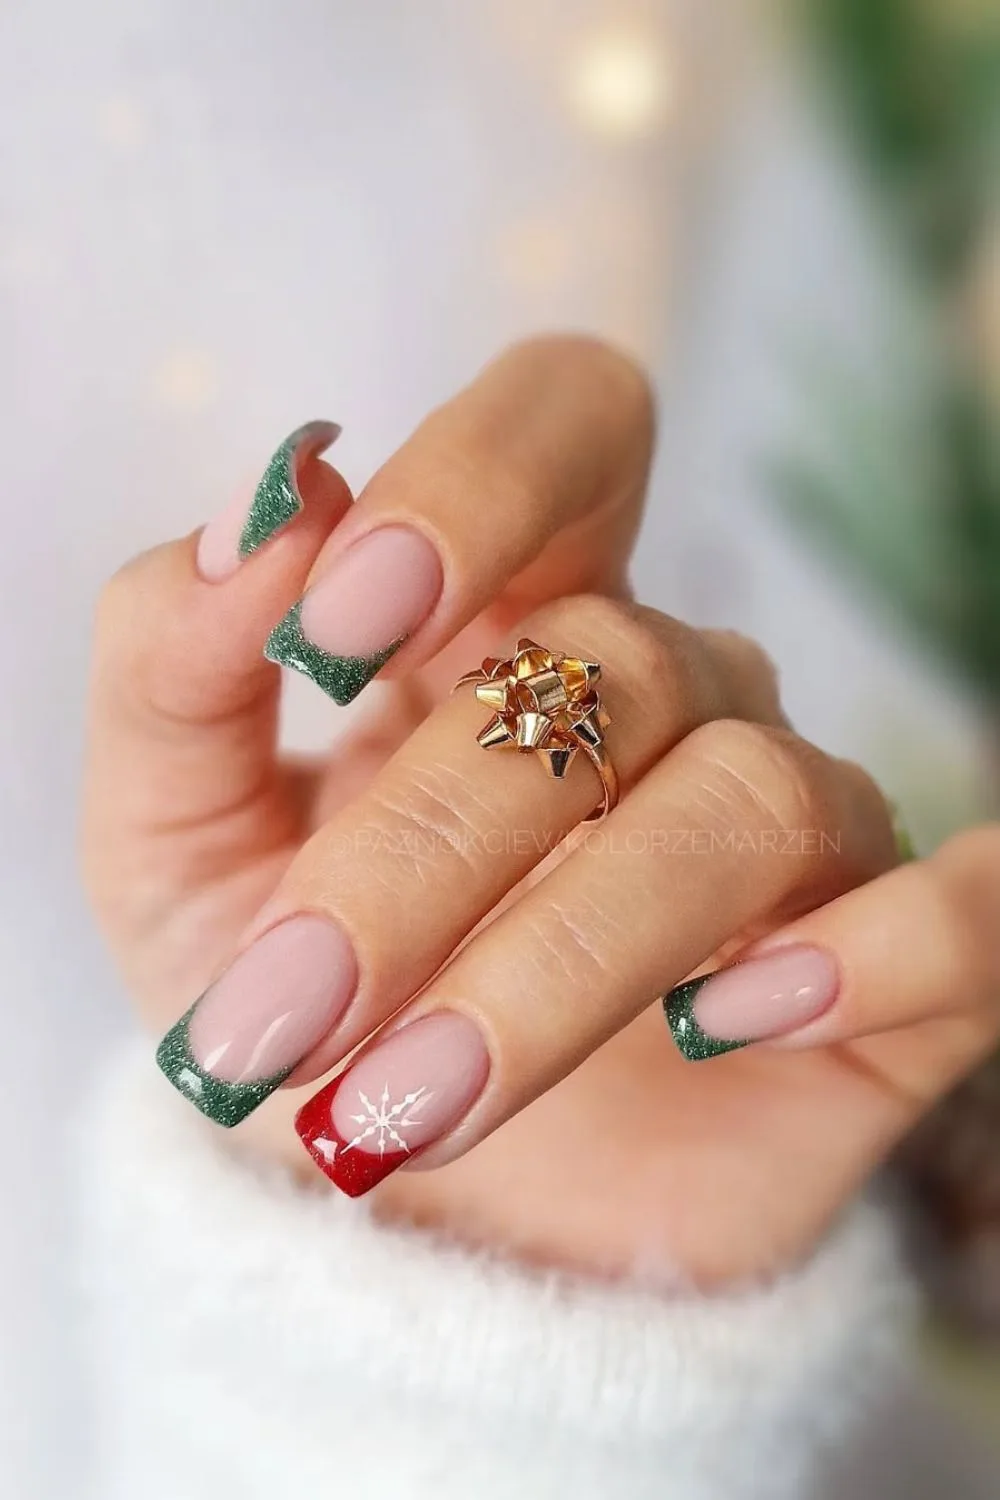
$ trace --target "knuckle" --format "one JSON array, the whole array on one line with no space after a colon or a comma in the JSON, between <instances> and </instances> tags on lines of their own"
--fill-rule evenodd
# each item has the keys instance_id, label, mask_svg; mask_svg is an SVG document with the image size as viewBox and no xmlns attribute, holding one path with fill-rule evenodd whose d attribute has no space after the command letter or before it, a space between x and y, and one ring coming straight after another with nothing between
<instances>
[{"instance_id":1,"label":"knuckle","mask_svg":"<svg viewBox=\"0 0 1000 1500\"><path fill-rule=\"evenodd\" d=\"M94 614L94 632L98 650L111 650L118 656L140 649L151 633L148 621L155 615L159 620L159 613L152 608L159 596L167 570L174 565L178 544L167 543L136 555L123 564L105 583L97 599Z\"/></svg>"},{"instance_id":2,"label":"knuckle","mask_svg":"<svg viewBox=\"0 0 1000 1500\"><path fill-rule=\"evenodd\" d=\"M951 928L959 933L975 971L982 975L984 990L1000 1004L1000 926L996 915L1000 905L1000 824L988 824L954 834L923 865L938 900L944 905Z\"/></svg>"},{"instance_id":3,"label":"knuckle","mask_svg":"<svg viewBox=\"0 0 1000 1500\"><path fill-rule=\"evenodd\" d=\"M762 718L775 723L787 723L781 705L779 671L773 659L759 642L734 630L714 629L702 632L702 638L710 653L720 665L719 669L727 695L739 713L755 719Z\"/></svg>"},{"instance_id":4,"label":"knuckle","mask_svg":"<svg viewBox=\"0 0 1000 1500\"><path fill-rule=\"evenodd\" d=\"M671 743L725 710L728 699L714 659L700 633L679 620L627 600L596 594L572 596L551 602L526 624L527 633L547 644L600 662L606 670L606 699L614 719L644 725L643 743L651 739L651 722L669 731Z\"/></svg>"},{"instance_id":5,"label":"knuckle","mask_svg":"<svg viewBox=\"0 0 1000 1500\"><path fill-rule=\"evenodd\" d=\"M265 698L269 669L262 655L254 653L234 666L233 637L217 628L204 629L204 620L216 626L217 617L210 608L199 616L200 605L190 594L191 538L160 545L127 561L105 584L95 606L92 688L102 706L111 701L128 709L142 725L170 732L175 728L203 727L255 714Z\"/></svg>"},{"instance_id":6,"label":"knuckle","mask_svg":"<svg viewBox=\"0 0 1000 1500\"><path fill-rule=\"evenodd\" d=\"M655 394L646 372L628 355L595 336L571 334L547 334L515 342L487 367L484 376L504 379L519 390L537 392L541 398L558 391L560 409L574 411L576 426L599 427L603 439L602 447L617 456L617 462L644 475L652 449L656 424ZM521 460L509 445L498 452L495 424L477 419L463 421L457 445L453 400L431 411L405 450L406 464L390 458L384 472L393 474L394 481L414 479L417 472L434 474L434 484L454 484L457 494L483 490L494 473L505 510L511 511L511 487L524 486L524 502L533 509L537 504L535 466L523 473ZM478 381L457 399L461 401L478 387Z\"/></svg>"},{"instance_id":7,"label":"knuckle","mask_svg":"<svg viewBox=\"0 0 1000 1500\"><path fill-rule=\"evenodd\" d=\"M532 337L511 345L496 363L516 376L519 382L543 390L557 390L574 401L581 419L588 413L592 421L600 424L610 450L623 455L644 474L654 444L656 424L656 402L653 386L645 369L627 353L599 337L585 334L555 333Z\"/></svg>"},{"instance_id":8,"label":"knuckle","mask_svg":"<svg viewBox=\"0 0 1000 1500\"><path fill-rule=\"evenodd\" d=\"M875 826L881 825L884 830L887 848L897 858L892 808L881 786L866 768L859 763L850 759L840 758L833 762L850 796L864 817Z\"/></svg>"},{"instance_id":9,"label":"knuckle","mask_svg":"<svg viewBox=\"0 0 1000 1500\"><path fill-rule=\"evenodd\" d=\"M598 382L623 411L644 422L652 423L655 407L655 396L650 378L644 367L628 353L608 340L595 335L580 333L549 333L529 337L512 343L501 357L502 361L526 362L552 367L554 375L564 377L568 372L580 378Z\"/></svg>"},{"instance_id":10,"label":"knuckle","mask_svg":"<svg viewBox=\"0 0 1000 1500\"><path fill-rule=\"evenodd\" d=\"M627 674L637 682L646 684L646 692L653 693L663 686L668 675L669 652L662 641L646 622L645 611L630 602L599 594L575 596L554 601L536 616L531 626L564 648L612 665L615 675Z\"/></svg>"},{"instance_id":11,"label":"knuckle","mask_svg":"<svg viewBox=\"0 0 1000 1500\"><path fill-rule=\"evenodd\" d=\"M640 609L628 603L605 598L588 598L586 602L587 630L593 630L603 644L600 649L617 664L615 670L620 673L626 670L635 681L646 684L646 691L653 695L662 692L666 685L668 676L669 651L649 627Z\"/></svg>"},{"instance_id":12,"label":"knuckle","mask_svg":"<svg viewBox=\"0 0 1000 1500\"><path fill-rule=\"evenodd\" d=\"M114 639L135 609L142 566L144 558L140 556L131 559L122 566L104 583L97 600L94 614L96 635L99 641Z\"/></svg>"},{"instance_id":13,"label":"knuckle","mask_svg":"<svg viewBox=\"0 0 1000 1500\"><path fill-rule=\"evenodd\" d=\"M777 666L773 658L758 641L735 630L724 629L712 633L728 646L737 662L739 669L772 685L777 685L779 675Z\"/></svg>"},{"instance_id":14,"label":"knuckle","mask_svg":"<svg viewBox=\"0 0 1000 1500\"><path fill-rule=\"evenodd\" d=\"M1000 884L1000 822L962 830L948 838L941 846L934 858L944 866L964 871L971 870L978 877L992 878L994 884Z\"/></svg>"},{"instance_id":15,"label":"knuckle","mask_svg":"<svg viewBox=\"0 0 1000 1500\"><path fill-rule=\"evenodd\" d=\"M616 929L599 894L577 894L570 900L559 899L526 908L522 917L524 940L520 943L517 963L527 968L526 978L542 987L540 992L551 992L554 985L562 985L576 995L581 1017L587 1013L599 1024L602 1013L606 1014L606 999L610 984L614 983L615 953L629 937Z\"/></svg>"},{"instance_id":16,"label":"knuckle","mask_svg":"<svg viewBox=\"0 0 1000 1500\"><path fill-rule=\"evenodd\" d=\"M478 847L488 831L489 811L464 774L449 766L442 764L417 769L410 767L406 779L371 787L365 811L369 834L374 831L379 845L404 862L424 883L431 884L442 854L458 857L473 868Z\"/></svg>"},{"instance_id":17,"label":"knuckle","mask_svg":"<svg viewBox=\"0 0 1000 1500\"><path fill-rule=\"evenodd\" d=\"M631 356L609 342L592 337L577 336L567 341L572 345L576 358L586 363L594 379L600 382L611 399L616 400L623 414L633 425L652 428L655 422L655 395L650 378L644 367Z\"/></svg>"},{"instance_id":18,"label":"knuckle","mask_svg":"<svg viewBox=\"0 0 1000 1500\"><path fill-rule=\"evenodd\" d=\"M705 790L722 806L733 821L782 830L825 827L829 806L823 792L823 768L827 761L822 752L783 729L740 720L716 720L696 728L685 740L686 753L697 758Z\"/></svg>"}]
</instances>

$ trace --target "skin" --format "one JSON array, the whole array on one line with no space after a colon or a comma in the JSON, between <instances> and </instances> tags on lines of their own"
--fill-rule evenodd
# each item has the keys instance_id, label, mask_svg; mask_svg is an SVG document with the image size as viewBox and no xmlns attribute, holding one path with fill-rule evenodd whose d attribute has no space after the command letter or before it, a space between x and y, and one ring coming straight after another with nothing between
<instances>
[{"instance_id":1,"label":"skin","mask_svg":"<svg viewBox=\"0 0 1000 1500\"><path fill-rule=\"evenodd\" d=\"M131 561L107 586L98 611L83 830L84 877L105 933L150 1030L161 1034L252 937L289 912L330 911L352 935L364 985L349 1024L319 1047L239 1130L241 1145L318 1181L290 1126L304 1091L389 1014L462 1008L479 1024L494 1057L490 1085L461 1128L378 1187L371 1200L378 1216L432 1227L537 1262L599 1274L692 1279L704 1286L774 1271L807 1255L838 1212L927 1108L993 1048L1000 1028L1000 829L976 829L899 870L885 801L861 769L825 755L787 729L771 664L756 645L730 633L697 631L629 602L628 564L642 510L653 439L652 403L643 375L619 353L591 340L548 338L513 347L415 432L351 506L344 480L316 458L301 476L306 511L221 583L199 577L195 535ZM616 856L597 842L550 859L541 873L510 853L483 855L482 836L515 826L568 835L596 795L585 766L558 787L518 757L487 757L474 742L484 715L469 695L447 696L453 681L487 654L504 654L521 633L601 661L625 797L604 831L646 840L659 827L691 835L801 827L839 835L839 855ZM391 686L320 762L286 761L275 754L279 671L260 656L269 627L350 542L382 523L417 525L439 548L446 583L437 608L381 674ZM816 943L835 954L843 981L832 1010L796 1034L696 1065L678 1055L653 996L755 942ZM430 868L398 854L398 836L414 829L473 832L468 855ZM357 842L373 825L387 835L376 851ZM477 934L445 971L439 965L478 927Z\"/></svg>"}]
</instances>

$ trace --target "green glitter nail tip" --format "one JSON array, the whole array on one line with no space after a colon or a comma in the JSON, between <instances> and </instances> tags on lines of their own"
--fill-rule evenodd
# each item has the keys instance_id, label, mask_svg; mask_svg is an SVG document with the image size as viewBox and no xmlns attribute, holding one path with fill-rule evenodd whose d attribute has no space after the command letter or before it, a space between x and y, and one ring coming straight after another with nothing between
<instances>
[{"instance_id":1,"label":"green glitter nail tip","mask_svg":"<svg viewBox=\"0 0 1000 1500\"><path fill-rule=\"evenodd\" d=\"M406 636L402 635L385 648L368 656L339 656L325 652L307 639L302 630L300 617L302 601L300 599L273 629L265 645L264 654L271 661L303 673L341 706L348 704L365 688L405 641Z\"/></svg>"},{"instance_id":2,"label":"green glitter nail tip","mask_svg":"<svg viewBox=\"0 0 1000 1500\"><path fill-rule=\"evenodd\" d=\"M238 543L240 559L246 559L303 510L303 502L297 479L298 464L305 458L318 456L334 442L341 432L339 425L318 419L305 424L294 431L280 446L271 459L258 485Z\"/></svg>"},{"instance_id":3,"label":"green glitter nail tip","mask_svg":"<svg viewBox=\"0 0 1000 1500\"><path fill-rule=\"evenodd\" d=\"M744 1040L725 1040L709 1036L700 1028L694 1016L694 1002L700 990L715 974L706 974L677 987L663 997L662 1002L665 1016L675 1042L682 1055L690 1061L703 1061L741 1048L749 1044Z\"/></svg>"},{"instance_id":4,"label":"green glitter nail tip","mask_svg":"<svg viewBox=\"0 0 1000 1500\"><path fill-rule=\"evenodd\" d=\"M227 1082L210 1075L197 1063L192 1054L188 1036L188 1025L196 1006L192 1006L187 1012L164 1036L157 1049L156 1060L160 1068L176 1089L212 1121L227 1128L237 1125L270 1096L289 1075L291 1068L266 1078L242 1083Z\"/></svg>"}]
</instances>

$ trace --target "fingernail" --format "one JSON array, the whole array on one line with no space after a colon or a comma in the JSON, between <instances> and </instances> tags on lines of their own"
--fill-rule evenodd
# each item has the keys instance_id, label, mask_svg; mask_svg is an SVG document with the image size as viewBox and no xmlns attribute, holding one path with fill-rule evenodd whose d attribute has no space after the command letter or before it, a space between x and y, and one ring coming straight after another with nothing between
<instances>
[{"instance_id":1,"label":"fingernail","mask_svg":"<svg viewBox=\"0 0 1000 1500\"><path fill-rule=\"evenodd\" d=\"M341 706L352 701L431 612L442 589L442 568L436 549L422 534L406 526L385 526L367 534L344 553L277 625L268 639L264 654L271 660L304 673Z\"/></svg>"},{"instance_id":2,"label":"fingernail","mask_svg":"<svg viewBox=\"0 0 1000 1500\"><path fill-rule=\"evenodd\" d=\"M776 949L690 981L674 989L662 999L666 1018L679 1051L691 1061L703 1060L795 1030L820 1016L835 1000L839 985L839 973L833 958L821 949L804 946L789 946Z\"/></svg>"},{"instance_id":3,"label":"fingernail","mask_svg":"<svg viewBox=\"0 0 1000 1500\"><path fill-rule=\"evenodd\" d=\"M457 1124L481 1093L489 1074L490 1058L478 1027L471 1020L455 1012L443 1012L419 1018L376 1045L355 1064L306 1103L295 1118L296 1130L315 1163L336 1186L352 1197L362 1195Z\"/></svg>"},{"instance_id":4,"label":"fingernail","mask_svg":"<svg viewBox=\"0 0 1000 1500\"><path fill-rule=\"evenodd\" d=\"M305 913L280 923L247 948L162 1039L156 1054L158 1064L173 1085L214 1122L233 1127L259 1106L333 1027L346 1010L357 984L356 960L350 942L338 926L324 918Z\"/></svg>"},{"instance_id":5,"label":"fingernail","mask_svg":"<svg viewBox=\"0 0 1000 1500\"><path fill-rule=\"evenodd\" d=\"M243 497L238 497L217 517L204 528L198 543L197 564L201 576L209 582L219 582L231 575L242 562L292 520L303 508L300 478L304 465L327 449L341 433L338 425L324 421L313 421L297 429L282 443L269 462L248 508Z\"/></svg>"}]
</instances>

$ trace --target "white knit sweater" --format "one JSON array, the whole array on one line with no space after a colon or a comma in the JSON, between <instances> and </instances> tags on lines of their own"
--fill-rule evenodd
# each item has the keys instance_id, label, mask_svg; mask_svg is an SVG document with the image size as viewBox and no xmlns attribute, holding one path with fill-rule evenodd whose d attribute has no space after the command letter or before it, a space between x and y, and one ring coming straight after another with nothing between
<instances>
[{"instance_id":1,"label":"white knit sweater","mask_svg":"<svg viewBox=\"0 0 1000 1500\"><path fill-rule=\"evenodd\" d=\"M664 1298L647 1291L537 1273L435 1242L422 1233L378 1227L360 1203L320 1188L312 1192L233 1157L227 1137L197 1116L160 1078L146 1056L129 1055L107 1091L96 1131L98 1191L92 1197L89 1229L103 1430L100 1500L299 1500L314 1496L380 1500L773 1500L811 1495L811 1474L825 1446L842 1441L888 1381L910 1297L884 1216L870 1205L856 1205L811 1263L775 1284L713 1297Z\"/></svg>"}]
</instances>

